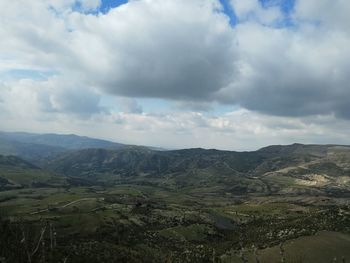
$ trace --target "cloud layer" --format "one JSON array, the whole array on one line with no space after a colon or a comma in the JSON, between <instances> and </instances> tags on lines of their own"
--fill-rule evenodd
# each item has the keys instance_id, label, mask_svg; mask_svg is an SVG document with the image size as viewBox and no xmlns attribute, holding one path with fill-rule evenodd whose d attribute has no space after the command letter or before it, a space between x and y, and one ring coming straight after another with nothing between
<instances>
[{"instance_id":1,"label":"cloud layer","mask_svg":"<svg viewBox=\"0 0 350 263\"><path fill-rule=\"evenodd\" d=\"M237 137L240 132L256 136L242 129L245 125L257 128L254 123L259 123L270 132L275 128L281 141L285 141L285 134L294 134L294 140L303 140L318 132L305 122L317 123L315 127L330 134L326 136L330 141L339 132L331 131L324 125L345 128L350 117L350 107L348 101L350 94L350 19L346 11L350 9L348 1L338 0L306 1L296 0L293 8L287 12L280 6L283 1L235 0L230 1L236 25L229 24L231 19L217 0L150 0L130 1L105 13L99 12L102 1L51 0L31 1L18 0L0 2L0 107L2 111L0 118L8 120L6 129L16 128L9 118L27 119L29 123L55 120L61 130L71 120L92 124L93 120L110 125L117 123L140 130L153 125L148 131L157 131L166 137L167 127L178 130L169 123L188 123L179 125L183 138L194 138L197 131L203 132L205 127L207 134L216 134L219 130ZM169 104L169 113L149 112L137 101L141 98L158 98ZM216 110L217 105L231 105L231 112ZM268 137L258 133L264 142L269 142ZM291 133L281 132L282 126ZM193 119L195 126L187 125ZM328 121L319 123L320 119Z\"/></svg>"}]
</instances>

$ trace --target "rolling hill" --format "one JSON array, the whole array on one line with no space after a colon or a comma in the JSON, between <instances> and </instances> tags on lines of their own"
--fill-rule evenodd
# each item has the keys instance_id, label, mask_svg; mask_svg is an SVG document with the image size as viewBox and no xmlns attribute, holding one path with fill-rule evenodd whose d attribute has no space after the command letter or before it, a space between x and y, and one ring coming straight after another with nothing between
<instances>
[{"instance_id":1,"label":"rolling hill","mask_svg":"<svg viewBox=\"0 0 350 263\"><path fill-rule=\"evenodd\" d=\"M29 144L39 145L43 145L62 148L72 150L92 148L106 148L117 149L122 148L126 145L123 144L112 142L105 140L91 138L84 136L80 136L72 134L39 134L20 132L0 132L0 139L15 142L19 142Z\"/></svg>"},{"instance_id":2,"label":"rolling hill","mask_svg":"<svg viewBox=\"0 0 350 263\"><path fill-rule=\"evenodd\" d=\"M120 149L127 146L122 144L86 137L74 135L46 134L39 134L19 132L0 132L0 154L5 155L14 155L36 164L40 166L49 160L62 153L76 150L93 148Z\"/></svg>"},{"instance_id":3,"label":"rolling hill","mask_svg":"<svg viewBox=\"0 0 350 263\"><path fill-rule=\"evenodd\" d=\"M33 233L29 242L34 248L38 243L37 239L45 225L49 231L44 234L45 244L54 244L50 228L58 231L57 247L47 247L36 254L36 258L54 256L57 262L62 262L62 255L70 255L73 262L192 262L257 262L252 247L256 249L260 262L276 262L280 260L280 244L284 244L286 262L328 262L334 258L349 257L350 173L350 147L333 145L307 145L297 144L282 146L269 146L256 151L244 152L209 150L199 148L167 151L157 151L146 147L132 146L117 148L62 149L50 154L58 146L16 141L20 146L14 149L23 151L23 145L29 144L28 157L38 160L33 164L16 156L0 156L0 231L8 234L0 236L0 252L10 263L20 252L27 263L25 249L13 254L13 247L23 247L23 230ZM23 218L26 225L16 225ZM34 155L33 149L37 149L41 156ZM242 253L249 260L242 261Z\"/></svg>"},{"instance_id":4,"label":"rolling hill","mask_svg":"<svg viewBox=\"0 0 350 263\"><path fill-rule=\"evenodd\" d=\"M10 155L17 156L31 162L38 164L56 156L57 155L68 150L62 147L40 144L28 143L5 139L0 136L0 154L5 155Z\"/></svg>"},{"instance_id":5,"label":"rolling hill","mask_svg":"<svg viewBox=\"0 0 350 263\"><path fill-rule=\"evenodd\" d=\"M154 151L143 148L132 148L115 150L105 149L86 149L62 154L51 160L45 168L63 175L110 181L127 182L152 183L172 188L221 186L227 191L235 193L292 194L304 193L309 194L349 194L350 188L350 147L345 146L321 145L305 145L295 144L286 146L272 146L252 152L238 152L198 149L191 149L171 151Z\"/></svg>"},{"instance_id":6,"label":"rolling hill","mask_svg":"<svg viewBox=\"0 0 350 263\"><path fill-rule=\"evenodd\" d=\"M45 171L38 167L32 164L17 157L13 156L6 156L0 155L0 191L7 190L22 188L33 187L59 187L63 186L67 184L66 178L61 176L57 176L49 172Z\"/></svg>"}]
</instances>

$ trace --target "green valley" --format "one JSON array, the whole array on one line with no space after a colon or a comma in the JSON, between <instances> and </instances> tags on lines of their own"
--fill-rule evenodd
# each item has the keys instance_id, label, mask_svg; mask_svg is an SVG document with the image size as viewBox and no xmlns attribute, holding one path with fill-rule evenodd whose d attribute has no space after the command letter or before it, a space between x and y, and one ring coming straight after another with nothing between
<instances>
[{"instance_id":1,"label":"green valley","mask_svg":"<svg viewBox=\"0 0 350 263\"><path fill-rule=\"evenodd\" d=\"M197 149L161 151L145 147L129 146L119 149L102 148L68 149L56 155L37 160L34 165L18 156L0 156L0 214L1 220L0 257L3 262L210 262L345 262L350 259L349 251L350 245L350 147L330 145L307 145L295 144L287 146L272 146L253 152L237 152Z\"/></svg>"}]
</instances>

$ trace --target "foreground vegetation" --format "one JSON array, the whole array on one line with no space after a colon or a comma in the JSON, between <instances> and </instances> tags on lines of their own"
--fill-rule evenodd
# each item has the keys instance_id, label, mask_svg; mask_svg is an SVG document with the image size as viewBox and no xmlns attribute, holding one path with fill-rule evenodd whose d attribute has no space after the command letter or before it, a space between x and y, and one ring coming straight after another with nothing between
<instances>
[{"instance_id":1,"label":"foreground vegetation","mask_svg":"<svg viewBox=\"0 0 350 263\"><path fill-rule=\"evenodd\" d=\"M349 258L350 238L350 208L346 199L302 196L275 196L274 198L262 196L232 196L213 189L200 188L175 191L149 186L133 185L121 185L107 188L102 186L54 188L31 188L0 192L1 230L1 250L2 262L28 262L30 257L32 262L247 262L255 262L255 257L260 258L261 262L273 262L280 258L280 245L284 243L286 262L330 262L336 257L341 263L342 258ZM303 250L296 249L298 242L302 244ZM287 240L296 240L293 248ZM326 242L330 237L334 238L330 244ZM318 250L311 254L309 249ZM293 254L293 261L288 261ZM310 238L299 239L306 236Z\"/></svg>"}]
</instances>

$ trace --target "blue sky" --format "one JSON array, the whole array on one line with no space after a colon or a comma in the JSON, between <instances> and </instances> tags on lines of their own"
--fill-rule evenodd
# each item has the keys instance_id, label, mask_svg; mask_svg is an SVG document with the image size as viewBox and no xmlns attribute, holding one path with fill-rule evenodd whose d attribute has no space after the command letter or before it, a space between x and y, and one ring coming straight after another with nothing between
<instances>
[{"instance_id":1,"label":"blue sky","mask_svg":"<svg viewBox=\"0 0 350 263\"><path fill-rule=\"evenodd\" d=\"M290 13L293 9L295 4L295 0L259 0L264 7L267 7L275 5L280 6L281 10L286 14Z\"/></svg>"},{"instance_id":2,"label":"blue sky","mask_svg":"<svg viewBox=\"0 0 350 263\"><path fill-rule=\"evenodd\" d=\"M1 74L0 75L3 79L11 80L14 79L25 79L42 80L46 80L51 76L57 75L58 73L54 71L46 71L31 69L13 69L6 71Z\"/></svg>"},{"instance_id":3,"label":"blue sky","mask_svg":"<svg viewBox=\"0 0 350 263\"><path fill-rule=\"evenodd\" d=\"M127 0L102 0L102 4L100 8L100 11L104 13L108 12L111 8L114 8L119 6L128 2Z\"/></svg>"},{"instance_id":4,"label":"blue sky","mask_svg":"<svg viewBox=\"0 0 350 263\"><path fill-rule=\"evenodd\" d=\"M223 7L223 11L230 19L230 23L231 25L235 25L237 23L237 19L235 15L234 11L230 3L229 4L229 0L220 0L221 3Z\"/></svg>"},{"instance_id":5,"label":"blue sky","mask_svg":"<svg viewBox=\"0 0 350 263\"><path fill-rule=\"evenodd\" d=\"M272 5L275 5L280 6L281 10L286 14L290 13L293 9L295 2L295 0L259 0L263 6L268 7ZM108 12L111 8L114 8L119 6L128 2L127 0L102 0L102 4L100 8L100 11L104 13ZM231 20L231 24L235 24L236 22L236 18L233 10L232 9L231 5L229 0L220 0L221 4L223 5L224 11L230 18Z\"/></svg>"}]
</instances>

